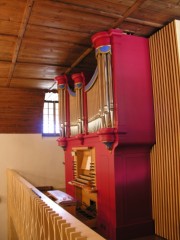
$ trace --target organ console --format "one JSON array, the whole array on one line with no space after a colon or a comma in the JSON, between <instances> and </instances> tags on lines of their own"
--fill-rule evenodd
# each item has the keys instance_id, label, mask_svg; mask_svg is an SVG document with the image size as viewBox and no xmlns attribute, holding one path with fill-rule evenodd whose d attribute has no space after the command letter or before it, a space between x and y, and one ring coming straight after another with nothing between
<instances>
[{"instance_id":1,"label":"organ console","mask_svg":"<svg viewBox=\"0 0 180 240\"><path fill-rule=\"evenodd\" d=\"M152 218L151 203L150 151L155 141L152 89L151 82L151 75L148 43L148 39L140 37L127 35L117 29L99 33L92 36L92 42L95 49L95 54L97 61L97 70L90 82L85 86L84 73L77 73L72 75L75 92L69 88L66 76L59 76L55 78L58 82L60 114L60 124L61 130L58 145L65 150L65 161L66 189L67 193L75 197L81 204L79 210L86 211L93 209L93 216L96 220L96 229L103 236L111 240L122 239L122 240L154 233L154 223Z\"/></svg>"}]
</instances>

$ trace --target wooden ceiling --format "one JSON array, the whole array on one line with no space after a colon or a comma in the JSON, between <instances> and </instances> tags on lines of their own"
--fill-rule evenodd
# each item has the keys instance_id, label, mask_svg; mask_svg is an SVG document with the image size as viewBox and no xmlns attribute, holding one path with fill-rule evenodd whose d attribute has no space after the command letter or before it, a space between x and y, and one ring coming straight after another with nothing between
<instances>
[{"instance_id":1,"label":"wooden ceiling","mask_svg":"<svg viewBox=\"0 0 180 240\"><path fill-rule=\"evenodd\" d=\"M91 1L80 0L0 0L0 87L15 88L13 87L24 88L33 88L46 90L55 88L54 77L63 73L70 74L77 72L86 71L88 77L94 70L96 64L93 50L92 50L90 38L94 33L112 28L119 28L126 32L141 36L148 37L168 23L175 19L180 19L180 0L89 0Z\"/></svg>"}]
</instances>

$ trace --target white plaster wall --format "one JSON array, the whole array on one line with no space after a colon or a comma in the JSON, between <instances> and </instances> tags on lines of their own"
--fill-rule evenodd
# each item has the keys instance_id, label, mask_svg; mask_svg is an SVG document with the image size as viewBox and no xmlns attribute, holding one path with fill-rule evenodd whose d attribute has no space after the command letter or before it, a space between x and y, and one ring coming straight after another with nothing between
<instances>
[{"instance_id":1,"label":"white plaster wall","mask_svg":"<svg viewBox=\"0 0 180 240\"><path fill-rule=\"evenodd\" d=\"M7 191L6 172L7 168L14 169L16 170L31 183L36 186L52 186L58 188L65 188L64 161L64 153L62 149L58 146L56 141L57 137L44 137L40 134L0 134L0 240L7 240Z\"/></svg>"}]
</instances>

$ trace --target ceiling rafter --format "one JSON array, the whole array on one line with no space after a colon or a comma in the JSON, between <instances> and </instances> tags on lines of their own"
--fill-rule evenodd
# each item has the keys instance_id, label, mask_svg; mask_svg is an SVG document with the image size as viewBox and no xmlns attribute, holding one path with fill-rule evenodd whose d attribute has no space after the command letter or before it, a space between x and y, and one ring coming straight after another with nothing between
<instances>
[{"instance_id":1,"label":"ceiling rafter","mask_svg":"<svg viewBox=\"0 0 180 240\"><path fill-rule=\"evenodd\" d=\"M8 77L7 87L9 87L12 79L16 64L20 49L22 42L23 37L26 30L26 27L28 23L32 10L34 4L34 0L27 0L27 2L25 8L21 25L19 30L18 37L16 42L12 59L12 62Z\"/></svg>"},{"instance_id":2,"label":"ceiling rafter","mask_svg":"<svg viewBox=\"0 0 180 240\"><path fill-rule=\"evenodd\" d=\"M124 20L127 22L134 23L142 25L147 26L158 28L160 28L164 26L162 24L148 21L140 20L141 19L129 18L129 17Z\"/></svg>"}]
</instances>

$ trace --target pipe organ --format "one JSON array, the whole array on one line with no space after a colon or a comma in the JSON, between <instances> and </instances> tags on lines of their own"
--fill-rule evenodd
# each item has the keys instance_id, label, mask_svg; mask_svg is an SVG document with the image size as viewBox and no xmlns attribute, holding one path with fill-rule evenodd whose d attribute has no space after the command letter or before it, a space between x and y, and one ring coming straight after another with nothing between
<instances>
[{"instance_id":1,"label":"pipe organ","mask_svg":"<svg viewBox=\"0 0 180 240\"><path fill-rule=\"evenodd\" d=\"M96 225L94 226L103 237L113 240L120 239L128 239L154 233L154 222L152 218L151 201L150 156L150 151L155 141L153 103L150 64L148 42L145 38L127 35L117 29L106 32L100 32L92 36L92 42L95 49L95 54L97 61L97 66L96 73L86 86L83 72L71 75L74 82L74 90L70 89L66 76L58 76L59 95L60 117L61 132L58 141L58 145L64 148L65 154L66 192L71 195L86 205L86 211L94 206L96 214Z\"/></svg>"}]
</instances>

